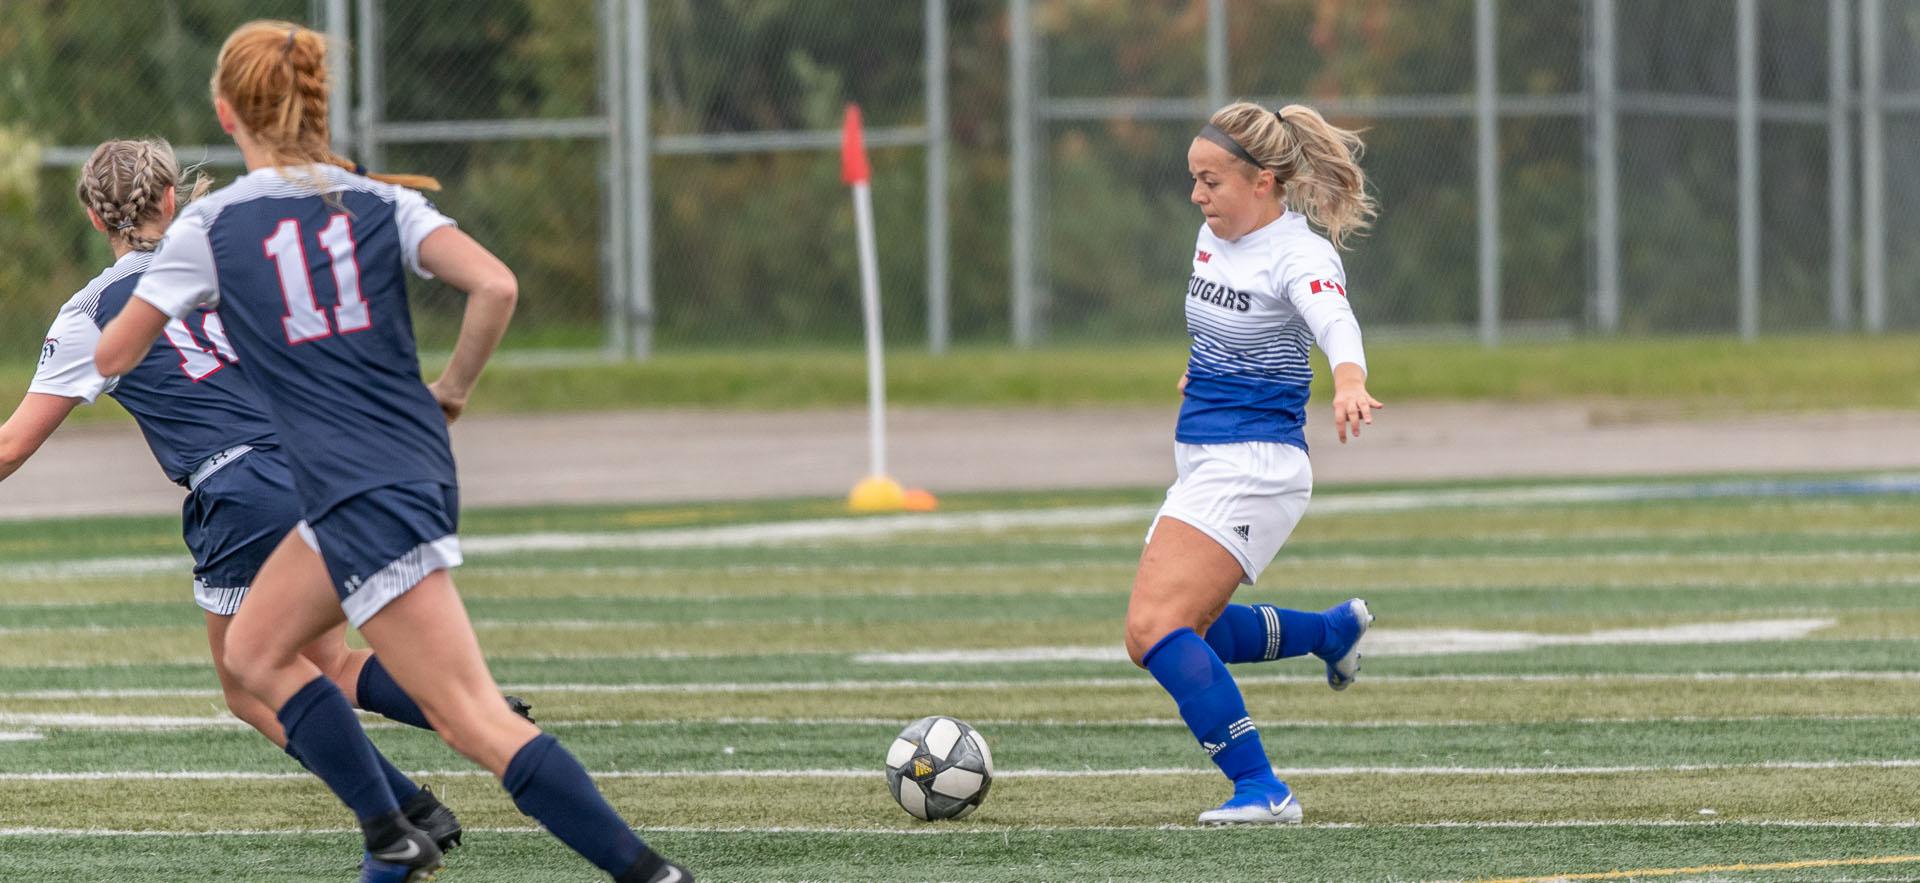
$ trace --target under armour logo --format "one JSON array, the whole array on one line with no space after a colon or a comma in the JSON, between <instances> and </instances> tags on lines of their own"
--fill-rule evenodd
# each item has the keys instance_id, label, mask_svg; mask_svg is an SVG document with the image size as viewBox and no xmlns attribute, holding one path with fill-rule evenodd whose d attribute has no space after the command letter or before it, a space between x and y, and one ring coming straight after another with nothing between
<instances>
[{"instance_id":1,"label":"under armour logo","mask_svg":"<svg viewBox=\"0 0 1920 883\"><path fill-rule=\"evenodd\" d=\"M1232 527L1232 531L1240 537L1244 541L1250 540L1250 525L1239 525Z\"/></svg>"}]
</instances>

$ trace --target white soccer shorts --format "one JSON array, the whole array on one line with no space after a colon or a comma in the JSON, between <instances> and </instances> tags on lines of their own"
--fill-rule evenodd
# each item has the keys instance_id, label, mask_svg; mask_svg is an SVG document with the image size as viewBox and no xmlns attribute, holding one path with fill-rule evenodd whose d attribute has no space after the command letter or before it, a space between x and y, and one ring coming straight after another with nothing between
<instances>
[{"instance_id":1,"label":"white soccer shorts","mask_svg":"<svg viewBox=\"0 0 1920 883\"><path fill-rule=\"evenodd\" d=\"M1244 570L1243 584L1252 585L1277 554L1306 511L1312 490L1312 470L1307 453L1294 445L1270 442L1244 442L1212 445L1175 444L1176 478L1154 520L1156 526L1162 517L1177 519L1207 534L1235 557ZM1146 539L1153 538L1151 525Z\"/></svg>"}]
</instances>

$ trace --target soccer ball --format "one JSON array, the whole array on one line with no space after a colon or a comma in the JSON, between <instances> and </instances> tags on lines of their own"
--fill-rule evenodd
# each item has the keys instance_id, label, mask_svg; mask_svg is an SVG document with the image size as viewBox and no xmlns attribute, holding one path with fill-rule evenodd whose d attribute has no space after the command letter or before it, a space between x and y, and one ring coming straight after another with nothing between
<instances>
[{"instance_id":1,"label":"soccer ball","mask_svg":"<svg viewBox=\"0 0 1920 883\"><path fill-rule=\"evenodd\" d=\"M928 716L908 725L892 743L886 755L886 773L892 796L910 814L925 821L962 818L974 811L986 798L992 779L992 758L984 737L966 724L945 716Z\"/></svg>"}]
</instances>

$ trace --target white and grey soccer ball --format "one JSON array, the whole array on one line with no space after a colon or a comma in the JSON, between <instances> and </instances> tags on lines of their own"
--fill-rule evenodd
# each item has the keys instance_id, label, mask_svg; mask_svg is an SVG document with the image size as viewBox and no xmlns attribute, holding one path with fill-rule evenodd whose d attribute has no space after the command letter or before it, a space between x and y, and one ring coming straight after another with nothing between
<instances>
[{"instance_id":1,"label":"white and grey soccer ball","mask_svg":"<svg viewBox=\"0 0 1920 883\"><path fill-rule=\"evenodd\" d=\"M963 818L975 810L984 800L992 783L992 756L983 736L966 724L946 716L928 716L908 725L892 743L886 757L886 773L892 796L911 816L928 821Z\"/></svg>"}]
</instances>

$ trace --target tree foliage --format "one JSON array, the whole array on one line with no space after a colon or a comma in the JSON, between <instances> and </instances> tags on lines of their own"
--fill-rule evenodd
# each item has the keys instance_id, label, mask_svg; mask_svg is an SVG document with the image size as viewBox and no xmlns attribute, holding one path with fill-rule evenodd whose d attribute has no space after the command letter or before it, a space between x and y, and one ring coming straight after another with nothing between
<instances>
[{"instance_id":1,"label":"tree foliage","mask_svg":"<svg viewBox=\"0 0 1920 883\"><path fill-rule=\"evenodd\" d=\"M182 145L223 143L207 103L207 81L220 40L245 18L308 16L312 0L142 0L135 15L125 0L0 0L0 344L12 351L36 338L51 309L104 263L106 252L71 201L70 168L40 160L53 147L83 148L105 138L159 133ZM850 210L830 152L658 156L653 165L656 318L663 344L689 346L856 340L859 327ZM651 0L652 131L661 136L833 128L850 100L880 129L924 125L922 4L889 0ZM1046 314L1056 339L1175 337L1194 214L1182 159L1196 119L1057 120L1041 127ZM1590 320L1592 200L1585 95L1589 4L1575 0L1501 0L1498 79L1504 96L1573 98L1561 113L1507 116L1500 127L1504 318L1578 329ZM607 113L600 0L386 0L378 113L384 120L581 119ZM436 201L519 270L528 298L514 341L592 345L600 340L607 262L602 243L608 154L599 139L535 138L500 142L389 145L379 166L438 175L448 187ZM1472 0L1229 0L1229 70L1232 95L1276 102L1420 96L1457 102L1473 90ZM1627 113L1621 121L1624 286L1628 327L1655 330L1729 328L1732 322L1734 145L1730 118ZM1473 121L1448 111L1339 120L1366 129L1368 170L1385 210L1375 234L1347 258L1357 307L1369 323L1466 326L1477 317ZM1008 328L1009 29L1006 0L949 0L953 330L959 340L1003 340ZM1206 94L1206 0L1034 0L1043 100L1118 97L1189 100ZM1818 124L1766 124L1767 323L1813 325L1825 319L1825 145ZM1730 99L1733 87L1732 4L1685 0L1618 0L1623 91ZM924 329L924 154L914 147L875 151L875 191L889 334L914 341ZM1763 95L1770 101L1824 102L1826 3L1778 0L1763 4ZM1919 15L1899 7L1887 33L1890 89L1920 88ZM429 285L418 310L430 346L457 320L457 300ZM1895 289L1913 288L1917 260L1896 248ZM1896 175L1894 199L1920 198L1920 178ZM1895 137L1896 161L1916 151ZM1895 316L1920 314L1905 298Z\"/></svg>"}]
</instances>

